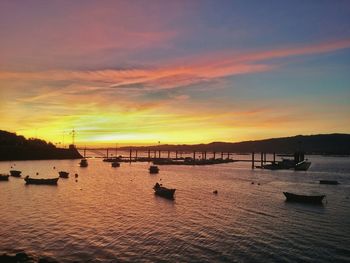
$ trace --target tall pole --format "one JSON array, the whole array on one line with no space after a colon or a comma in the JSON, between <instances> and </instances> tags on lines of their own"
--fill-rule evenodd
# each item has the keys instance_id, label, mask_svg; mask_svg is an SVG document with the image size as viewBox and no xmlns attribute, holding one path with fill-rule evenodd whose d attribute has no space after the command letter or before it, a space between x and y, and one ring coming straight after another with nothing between
<instances>
[{"instance_id":1,"label":"tall pole","mask_svg":"<svg viewBox=\"0 0 350 263\"><path fill-rule=\"evenodd\" d=\"M252 152L252 169L256 168L254 167L255 165L255 159L254 161L255 154L256 153Z\"/></svg>"},{"instance_id":2,"label":"tall pole","mask_svg":"<svg viewBox=\"0 0 350 263\"><path fill-rule=\"evenodd\" d=\"M75 140L76 132L74 128L73 129L71 132L72 138L72 145L75 145Z\"/></svg>"}]
</instances>

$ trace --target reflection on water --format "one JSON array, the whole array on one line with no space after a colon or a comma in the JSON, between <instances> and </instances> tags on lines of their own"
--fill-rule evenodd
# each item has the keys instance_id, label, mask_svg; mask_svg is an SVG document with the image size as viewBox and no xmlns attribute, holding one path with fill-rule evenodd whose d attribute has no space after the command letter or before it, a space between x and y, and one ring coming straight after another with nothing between
<instances>
[{"instance_id":1,"label":"reflection on water","mask_svg":"<svg viewBox=\"0 0 350 263\"><path fill-rule=\"evenodd\" d=\"M105 262L117 260L124 261L151 261L192 262L273 261L294 262L298 261L333 262L350 261L349 237L350 233L350 158L311 157L313 164L309 172L249 170L250 163L234 163L210 166L160 166L160 174L150 175L148 171L149 163L122 163L120 168L114 168L98 159L90 159L88 168L77 167L79 160L47 161L17 161L15 168L33 177L56 177L61 169L70 172L70 179L60 179L57 186L25 185L23 179L11 177L8 182L0 182L0 239L0 253L22 251L35 255L50 257L62 262L83 261ZM286 203L282 191L305 193L325 193L328 201L322 206ZM152 188L156 181L177 189L174 201L155 196ZM335 179L342 183L337 186L317 184L319 179ZM9 171L14 162L0 162L0 173ZM74 176L75 172L79 174L76 182ZM219 190L215 196L212 190Z\"/></svg>"}]
</instances>

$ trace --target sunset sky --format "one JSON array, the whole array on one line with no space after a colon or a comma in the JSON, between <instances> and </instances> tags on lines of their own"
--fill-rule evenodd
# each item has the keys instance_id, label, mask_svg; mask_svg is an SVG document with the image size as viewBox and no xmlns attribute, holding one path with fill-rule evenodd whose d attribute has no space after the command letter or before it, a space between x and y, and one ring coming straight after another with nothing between
<instances>
[{"instance_id":1,"label":"sunset sky","mask_svg":"<svg viewBox=\"0 0 350 263\"><path fill-rule=\"evenodd\" d=\"M78 1L34 1L0 0L0 129L31 137L37 137L56 143L71 143L70 132L73 128L77 131L76 141L78 145L126 145L168 143L205 143L213 141L236 141L288 136L300 134L338 133L350 133L350 1L222 1Z\"/></svg>"}]
</instances>

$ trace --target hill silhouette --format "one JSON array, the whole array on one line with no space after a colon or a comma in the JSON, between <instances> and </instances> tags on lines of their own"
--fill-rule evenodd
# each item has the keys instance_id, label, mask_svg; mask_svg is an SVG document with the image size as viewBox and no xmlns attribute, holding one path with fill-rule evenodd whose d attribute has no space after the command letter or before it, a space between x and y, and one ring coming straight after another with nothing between
<instances>
[{"instance_id":1,"label":"hill silhouette","mask_svg":"<svg viewBox=\"0 0 350 263\"><path fill-rule=\"evenodd\" d=\"M350 155L350 134L321 134L317 135L299 135L291 137L275 138L261 140L237 142L238 143L214 142L206 144L186 145L166 145L139 147L122 147L126 150L131 148L137 150L161 150L165 151L169 150L174 151L201 151L230 152L243 153L260 152L293 153L300 150L308 154L340 155Z\"/></svg>"},{"instance_id":2,"label":"hill silhouette","mask_svg":"<svg viewBox=\"0 0 350 263\"><path fill-rule=\"evenodd\" d=\"M54 145L43 140L30 138L31 139L26 139L25 137L16 135L17 134L4 131L0 130L0 160L34 160L57 159L77 159L82 157L78 151L74 147L70 147L69 149L58 148Z\"/></svg>"}]
</instances>

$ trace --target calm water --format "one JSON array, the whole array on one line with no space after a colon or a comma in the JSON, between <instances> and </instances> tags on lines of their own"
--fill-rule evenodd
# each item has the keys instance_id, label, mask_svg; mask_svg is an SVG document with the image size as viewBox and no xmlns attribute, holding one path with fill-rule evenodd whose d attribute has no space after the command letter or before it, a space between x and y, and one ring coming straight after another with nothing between
<instances>
[{"instance_id":1,"label":"calm water","mask_svg":"<svg viewBox=\"0 0 350 263\"><path fill-rule=\"evenodd\" d=\"M91 159L87 168L78 167L79 160L47 161L0 162L0 172L8 172L11 165L27 174L34 176L37 171L40 177L54 177L60 169L79 174L78 183L74 178L60 179L57 186L26 186L23 180L11 177L9 182L0 182L0 253L24 251L29 254L48 257L64 262L80 261L87 262L143 261L202 262L350 262L350 158L322 157L309 157L313 164L308 172L251 170L248 163L234 163L210 166L161 166L159 175L150 175L147 170L149 163L122 163L120 168L111 168L109 163L104 163L99 159ZM282 191L289 191L301 193L323 193L327 195L327 203L321 206L286 203ZM158 181L177 189L175 202L154 196L152 186ZM318 185L318 179L333 179L341 181L341 186ZM218 195L211 194L217 188Z\"/></svg>"}]
</instances>

